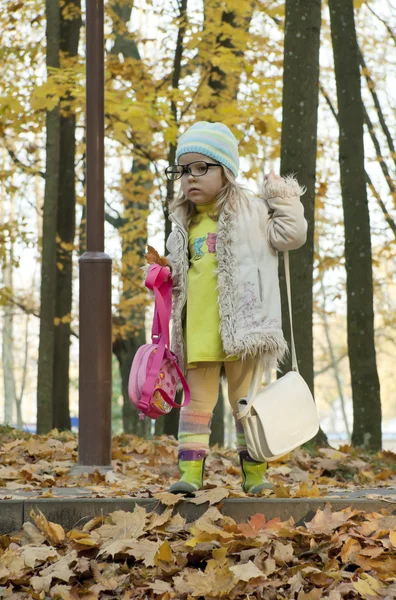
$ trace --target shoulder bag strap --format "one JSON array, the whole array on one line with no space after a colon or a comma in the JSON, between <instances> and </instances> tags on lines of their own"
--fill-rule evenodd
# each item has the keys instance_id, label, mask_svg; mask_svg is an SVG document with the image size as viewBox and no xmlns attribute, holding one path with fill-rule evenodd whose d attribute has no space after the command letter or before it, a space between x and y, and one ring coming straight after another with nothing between
<instances>
[{"instance_id":1,"label":"shoulder bag strap","mask_svg":"<svg viewBox=\"0 0 396 600\"><path fill-rule=\"evenodd\" d=\"M292 370L298 372L299 372L297 359L295 345L294 334L293 329L292 310L291 287L290 273L289 258L289 252L285 250L284 255L284 262L287 294L290 324L291 341L292 363Z\"/></svg>"},{"instance_id":2,"label":"shoulder bag strap","mask_svg":"<svg viewBox=\"0 0 396 600\"><path fill-rule=\"evenodd\" d=\"M284 260L285 274L287 294L289 314L290 323L291 341L292 365L292 370L299 373L296 352L293 328L292 311L291 286L290 274L289 255L289 251L284 251ZM261 362L259 359L255 364L247 398L248 404L252 397L254 397L261 385L263 374L263 367Z\"/></svg>"}]
</instances>

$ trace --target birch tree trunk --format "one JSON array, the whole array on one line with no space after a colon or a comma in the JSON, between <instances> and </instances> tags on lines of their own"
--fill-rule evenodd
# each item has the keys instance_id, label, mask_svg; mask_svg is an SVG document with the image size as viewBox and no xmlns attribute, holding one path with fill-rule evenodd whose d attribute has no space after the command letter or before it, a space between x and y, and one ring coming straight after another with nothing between
<instances>
[{"instance_id":1,"label":"birch tree trunk","mask_svg":"<svg viewBox=\"0 0 396 600\"><path fill-rule=\"evenodd\" d=\"M42 257L40 299L40 332L37 391L37 433L45 433L51 430L53 422L52 408L53 386L54 353L55 335L54 329L56 284L56 239L59 174L59 159L60 117L59 104L46 113L46 172L43 219ZM47 21L46 32L47 47L46 62L48 79L52 76L51 69L59 67L60 27L60 17L59 0L46 0L46 17Z\"/></svg>"},{"instance_id":2,"label":"birch tree trunk","mask_svg":"<svg viewBox=\"0 0 396 600\"><path fill-rule=\"evenodd\" d=\"M364 119L359 66L359 58L354 16L353 0L329 0L331 27L338 105L339 137L339 156L345 235L345 257L347 296L347 331L354 417L352 436L352 444L375 451L381 449L381 410L380 387L377 369L374 335L373 285L370 223L365 174L363 137Z\"/></svg>"},{"instance_id":3,"label":"birch tree trunk","mask_svg":"<svg viewBox=\"0 0 396 600\"><path fill-rule=\"evenodd\" d=\"M14 371L13 342L13 307L11 301L13 290L13 243L11 238L9 249L4 248L3 283L7 291L7 295L9 299L4 306L4 313L2 333L2 359L4 390L4 424L9 425L13 425L14 406L16 406L16 393ZM4 225L4 216L6 212L4 188L2 186L2 191L0 201L0 224ZM10 208L9 222L13 222L13 207Z\"/></svg>"}]
</instances>

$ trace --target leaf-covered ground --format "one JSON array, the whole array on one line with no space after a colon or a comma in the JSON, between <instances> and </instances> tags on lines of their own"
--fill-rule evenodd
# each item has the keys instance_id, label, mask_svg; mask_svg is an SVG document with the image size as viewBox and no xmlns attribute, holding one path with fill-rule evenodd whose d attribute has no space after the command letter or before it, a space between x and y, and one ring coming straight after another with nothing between
<instances>
[{"instance_id":1,"label":"leaf-covered ground","mask_svg":"<svg viewBox=\"0 0 396 600\"><path fill-rule=\"evenodd\" d=\"M52 487L83 486L93 496L141 496L158 498L162 511L149 513L138 505L133 512L116 511L107 516L95 517L83 527L65 531L61 525L48 522L42 513L33 513L21 532L0 536L0 598L44 600L50 598L93 600L97 598L172 600L210 600L216 598L243 600L275 599L320 600L396 598L396 513L394 504L382 513L367 513L349 508L334 512L329 504L302 527L291 520L282 522L278 519L267 520L258 513L245 523L238 523L218 511L218 504L225 497L241 496L239 468L233 451L215 449L209 463L205 489L192 501L198 504L208 501L209 507L199 520L189 524L177 513L177 504L183 496L166 493L170 481L177 477L175 441L167 438L147 442L131 436L118 436L113 442L113 471L105 477L98 473L77 477L67 475L77 459L75 436L53 432L48 436L33 436L2 428L0 432L0 481L3 497L17 497L21 489L49 497ZM396 484L396 455L388 452L368 457L344 447L342 452L326 448L313 453L298 450L270 468L269 475L276 489L267 495L285 497L319 496L335 489L369 486L385 488Z\"/></svg>"},{"instance_id":2,"label":"leaf-covered ground","mask_svg":"<svg viewBox=\"0 0 396 600\"><path fill-rule=\"evenodd\" d=\"M112 471L105 476L98 472L88 475L74 475L69 472L78 461L76 436L68 432L61 433L54 431L45 436L32 435L0 426L0 497L17 498L20 492L30 492L36 497L51 497L51 488L69 488L68 497L73 487L84 488L88 495L112 497L127 496L150 497L167 489L178 477L177 460L177 443L173 438L165 437L148 441L134 436L122 435L113 438L112 455ZM396 454L387 451L374 455L365 455L346 446L339 450L323 448L311 453L300 449L285 457L280 461L272 463L268 470L268 476L275 486L274 491L265 491L262 495L273 497L315 497L324 496L330 491L367 487L382 487L386 497L386 488L396 486ZM241 478L235 450L216 448L212 450L206 465L205 487L209 488L218 487L226 488L231 497L245 497L240 486Z\"/></svg>"}]
</instances>

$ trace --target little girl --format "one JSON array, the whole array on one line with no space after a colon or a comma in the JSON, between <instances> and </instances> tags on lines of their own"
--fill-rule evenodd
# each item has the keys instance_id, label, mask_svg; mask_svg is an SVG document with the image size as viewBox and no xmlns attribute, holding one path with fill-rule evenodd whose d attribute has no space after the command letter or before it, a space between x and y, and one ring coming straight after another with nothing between
<instances>
[{"instance_id":1,"label":"little girl","mask_svg":"<svg viewBox=\"0 0 396 600\"><path fill-rule=\"evenodd\" d=\"M175 493L190 493L202 488L205 458L208 454L211 419L218 395L220 368L224 365L230 401L236 423L237 443L242 473L243 491L259 495L262 489L272 487L265 477L266 463L255 462L248 454L242 427L236 418L238 400L247 395L255 361L262 361L266 369L275 368L287 350L281 327L281 308L278 275L278 251L297 249L305 243L307 226L299 197L303 192L294 177L280 178L272 172L265 179L263 198L247 193L236 180L239 166L238 143L229 128L222 123L196 122L179 138L176 155L177 166L168 166L165 173L170 180L181 180L180 193L170 206L173 230L167 241L168 258L173 280L172 349L177 356L182 369L186 370L191 394L191 403L181 410L179 430L179 466L181 477L169 490Z\"/></svg>"}]
</instances>

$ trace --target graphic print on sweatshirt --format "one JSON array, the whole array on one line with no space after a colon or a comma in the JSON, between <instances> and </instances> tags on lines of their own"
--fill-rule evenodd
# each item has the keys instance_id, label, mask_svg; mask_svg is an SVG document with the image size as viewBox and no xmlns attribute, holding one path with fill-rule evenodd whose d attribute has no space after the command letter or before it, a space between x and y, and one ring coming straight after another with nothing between
<instances>
[{"instance_id":1,"label":"graphic print on sweatshirt","mask_svg":"<svg viewBox=\"0 0 396 600\"><path fill-rule=\"evenodd\" d=\"M203 237L195 238L193 243L194 251L194 259L202 258L205 254L203 246L206 241L207 251L208 253L213 254L216 252L216 248L217 234L208 232L207 236Z\"/></svg>"}]
</instances>

